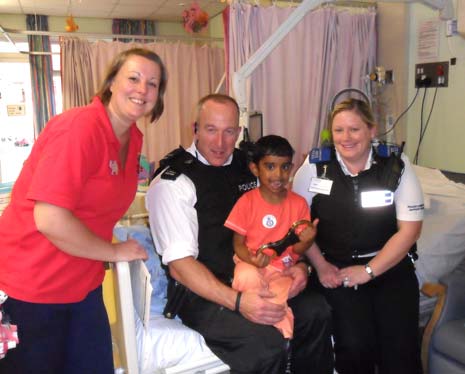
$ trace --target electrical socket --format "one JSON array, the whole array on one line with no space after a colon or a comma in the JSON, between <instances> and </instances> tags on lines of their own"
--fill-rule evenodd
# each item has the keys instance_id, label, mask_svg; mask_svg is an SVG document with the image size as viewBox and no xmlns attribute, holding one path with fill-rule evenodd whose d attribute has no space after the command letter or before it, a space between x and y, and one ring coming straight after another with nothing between
<instances>
[{"instance_id":1,"label":"electrical socket","mask_svg":"<svg viewBox=\"0 0 465 374\"><path fill-rule=\"evenodd\" d=\"M458 35L458 28L457 19L453 19L451 20L447 20L446 23L446 37L450 37L453 36Z\"/></svg>"},{"instance_id":2,"label":"electrical socket","mask_svg":"<svg viewBox=\"0 0 465 374\"><path fill-rule=\"evenodd\" d=\"M393 70L386 70L385 75L385 83L388 84L392 84L394 81L394 75Z\"/></svg>"},{"instance_id":3,"label":"electrical socket","mask_svg":"<svg viewBox=\"0 0 465 374\"><path fill-rule=\"evenodd\" d=\"M415 68L415 88L424 87L448 87L448 80L449 64L448 60L443 62L435 62L431 63L417 64Z\"/></svg>"}]
</instances>

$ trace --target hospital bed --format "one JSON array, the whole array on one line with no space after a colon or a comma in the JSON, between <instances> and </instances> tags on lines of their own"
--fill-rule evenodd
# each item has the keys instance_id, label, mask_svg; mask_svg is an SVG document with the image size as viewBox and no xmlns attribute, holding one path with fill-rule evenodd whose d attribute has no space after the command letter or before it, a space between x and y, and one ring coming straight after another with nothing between
<instances>
[{"instance_id":1,"label":"hospital bed","mask_svg":"<svg viewBox=\"0 0 465 374\"><path fill-rule=\"evenodd\" d=\"M203 374L228 373L230 368L211 352L201 335L184 325L177 319L166 319L162 314L163 308L166 302L166 291L167 281L159 259L155 252L149 229L140 223L115 228L114 235L116 240L125 240L130 237L139 241L149 253L149 258L145 263L141 261L125 262L118 262L107 271L105 283L112 283L103 288L112 330L115 367L115 374ZM136 218L139 222L142 214L138 213Z\"/></svg>"},{"instance_id":2,"label":"hospital bed","mask_svg":"<svg viewBox=\"0 0 465 374\"><path fill-rule=\"evenodd\" d=\"M120 240L126 240L128 231L132 231L131 236L141 241L146 248L153 254L148 263L150 277L141 276L140 263L119 262L108 270L104 286L105 297L113 334L116 367L121 370L114 373L138 374L227 373L230 369L211 352L200 335L182 324L179 320L164 319L162 311L166 289L166 278L155 254L149 230L144 224L146 214L143 201L144 195L138 194L131 210L122 221L127 227L115 231ZM437 283L442 276L452 271L465 257L465 184L452 181L438 170L414 166L422 186L425 198L425 216L422 233L418 243L419 258L416 262L416 272L421 287L424 283ZM420 296L420 325L426 325L436 303L436 299ZM465 181L464 175L455 175L454 177Z\"/></svg>"},{"instance_id":3,"label":"hospital bed","mask_svg":"<svg viewBox=\"0 0 465 374\"><path fill-rule=\"evenodd\" d=\"M419 259L415 263L417 277L421 287L426 283L438 283L443 276L452 272L455 268L465 257L465 174L450 173L413 165L422 186L425 203L425 215L421 235L417 243ZM436 302L436 298L429 298L421 293L420 298L420 325L424 327L433 311Z\"/></svg>"}]
</instances>

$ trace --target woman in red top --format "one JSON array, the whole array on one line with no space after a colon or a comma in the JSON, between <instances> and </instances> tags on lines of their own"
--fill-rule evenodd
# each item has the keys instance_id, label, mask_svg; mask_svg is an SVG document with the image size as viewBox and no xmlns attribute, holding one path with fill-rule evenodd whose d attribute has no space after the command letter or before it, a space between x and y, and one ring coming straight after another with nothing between
<instances>
[{"instance_id":1,"label":"woman in red top","mask_svg":"<svg viewBox=\"0 0 465 374\"><path fill-rule=\"evenodd\" d=\"M167 79L165 67L158 55L148 50L136 48L125 51L116 57L105 78L102 86L90 105L71 109L51 119L37 140L13 188L10 203L0 218L0 288L10 296L4 306L14 323L18 325L19 343L0 363L0 373L33 373L41 372L49 374L92 373L113 373L111 338L108 320L103 302L101 285L104 277L104 262L129 261L148 257L143 248L134 240L116 244L111 243L113 227L129 207L136 193L137 185L138 163L142 144L142 134L137 128L135 122L145 115L150 115L152 122L160 117L164 106L163 100Z\"/></svg>"}]
</instances>

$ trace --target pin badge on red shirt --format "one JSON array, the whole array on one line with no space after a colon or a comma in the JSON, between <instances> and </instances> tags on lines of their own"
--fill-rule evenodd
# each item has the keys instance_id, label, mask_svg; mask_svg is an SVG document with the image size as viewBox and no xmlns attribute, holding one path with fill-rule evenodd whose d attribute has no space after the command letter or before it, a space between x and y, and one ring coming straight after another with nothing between
<instances>
[{"instance_id":1,"label":"pin badge on red shirt","mask_svg":"<svg viewBox=\"0 0 465 374\"><path fill-rule=\"evenodd\" d=\"M110 175L118 175L118 164L116 160L111 160L109 161Z\"/></svg>"}]
</instances>

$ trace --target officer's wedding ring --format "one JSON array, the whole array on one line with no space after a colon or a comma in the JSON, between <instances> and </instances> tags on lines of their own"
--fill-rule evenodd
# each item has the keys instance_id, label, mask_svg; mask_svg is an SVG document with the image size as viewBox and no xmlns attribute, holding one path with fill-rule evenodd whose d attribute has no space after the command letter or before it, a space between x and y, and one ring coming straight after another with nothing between
<instances>
[{"instance_id":1,"label":"officer's wedding ring","mask_svg":"<svg viewBox=\"0 0 465 374\"><path fill-rule=\"evenodd\" d=\"M349 285L349 278L347 277L345 277L343 282L343 286L346 287L350 286Z\"/></svg>"}]
</instances>

